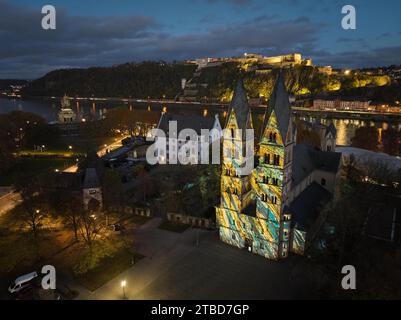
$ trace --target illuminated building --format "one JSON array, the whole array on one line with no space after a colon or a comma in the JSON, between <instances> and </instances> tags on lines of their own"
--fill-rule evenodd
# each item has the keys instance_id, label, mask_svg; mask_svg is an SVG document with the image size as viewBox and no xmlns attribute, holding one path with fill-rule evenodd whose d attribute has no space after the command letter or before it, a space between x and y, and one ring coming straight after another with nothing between
<instances>
[{"instance_id":1,"label":"illuminated building","mask_svg":"<svg viewBox=\"0 0 401 320\"><path fill-rule=\"evenodd\" d=\"M61 109L58 114L58 117L59 123L65 124L66 123L72 123L76 121L76 113L72 110L70 106L70 102L67 96L66 95L62 98L61 103Z\"/></svg>"},{"instance_id":2,"label":"illuminated building","mask_svg":"<svg viewBox=\"0 0 401 320\"><path fill-rule=\"evenodd\" d=\"M356 98L351 98L349 99L344 99L340 100L340 99L333 100L319 99L315 99L313 102L313 109L320 110L340 110L363 111L369 111L373 109L370 106L370 101L361 99L357 100Z\"/></svg>"},{"instance_id":3,"label":"illuminated building","mask_svg":"<svg viewBox=\"0 0 401 320\"><path fill-rule=\"evenodd\" d=\"M223 157L221 183L221 203L216 209L216 217L220 239L229 244L275 260L287 257L290 251L303 255L305 249L313 240L321 226L323 221L318 212L321 205L325 203L333 196L338 177L341 153L317 151L305 144L296 145L295 137L296 130L293 123L288 94L280 73L266 110L264 122L255 157L255 167L249 175L242 175L240 169L247 159L237 150L242 150L247 141L245 136L238 133L236 129L253 129L252 117L245 90L241 80L237 85L230 107L223 137Z\"/></svg>"},{"instance_id":4,"label":"illuminated building","mask_svg":"<svg viewBox=\"0 0 401 320\"><path fill-rule=\"evenodd\" d=\"M165 149L156 150L158 161L162 164L171 163L171 159L177 159L180 151L185 145L189 144L192 154L187 148L187 153L190 158L191 163L201 162L201 159L205 159L209 160L208 154L210 145L221 138L221 132L222 130L217 113L214 117L207 116L189 115L184 115L162 112L157 128L165 134L165 137L158 136L155 140L161 145L166 145ZM182 134L188 129L192 131L187 135ZM207 136L205 132L201 130L208 130ZM172 125L173 130L171 131L170 125Z\"/></svg>"}]
</instances>

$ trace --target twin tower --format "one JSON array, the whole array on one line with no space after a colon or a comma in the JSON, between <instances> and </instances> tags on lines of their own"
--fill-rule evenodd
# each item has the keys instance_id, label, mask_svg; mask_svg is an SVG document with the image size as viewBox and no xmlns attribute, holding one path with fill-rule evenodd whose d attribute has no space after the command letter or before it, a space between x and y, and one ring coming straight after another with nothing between
<instances>
[{"instance_id":1,"label":"twin tower","mask_svg":"<svg viewBox=\"0 0 401 320\"><path fill-rule=\"evenodd\" d=\"M288 93L285 87L281 72L277 79L266 110L261 135L254 154L255 167L250 174L244 175L241 169L247 160L245 152L234 152L236 145L246 146L246 134L240 134L240 130L253 129L252 113L249 107L246 92L241 79L237 84L231 103L226 125L227 133L223 138L223 158L221 182L221 201L220 206L216 207L216 219L219 230L220 239L229 244L275 260L287 257L291 247L291 215L289 211L289 194L291 190L294 137L294 130Z\"/></svg>"}]
</instances>

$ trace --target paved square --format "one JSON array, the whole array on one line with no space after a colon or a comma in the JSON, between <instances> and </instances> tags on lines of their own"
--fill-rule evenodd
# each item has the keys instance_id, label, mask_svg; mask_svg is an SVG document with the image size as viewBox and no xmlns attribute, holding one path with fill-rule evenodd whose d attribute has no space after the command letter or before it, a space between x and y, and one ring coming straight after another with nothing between
<instances>
[{"instance_id":1,"label":"paved square","mask_svg":"<svg viewBox=\"0 0 401 320\"><path fill-rule=\"evenodd\" d=\"M316 290L317 285L316 278L307 262L307 258L294 256L284 261L274 262L248 252L240 250L220 242L216 232L192 229L188 229L183 234L157 229L160 219L155 218L141 227L134 236L137 238L135 249L146 255L146 257L114 279L97 290L91 293L81 288L81 293L78 299L122 299L122 293L120 285L122 280L127 280L126 294L129 299L297 299L318 298ZM196 245L198 236L200 246Z\"/></svg>"}]
</instances>

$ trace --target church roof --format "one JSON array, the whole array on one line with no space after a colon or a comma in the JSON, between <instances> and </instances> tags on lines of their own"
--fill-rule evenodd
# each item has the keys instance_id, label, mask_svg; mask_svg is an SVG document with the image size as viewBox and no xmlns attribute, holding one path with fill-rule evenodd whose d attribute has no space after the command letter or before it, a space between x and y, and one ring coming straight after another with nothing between
<instances>
[{"instance_id":1,"label":"church roof","mask_svg":"<svg viewBox=\"0 0 401 320\"><path fill-rule=\"evenodd\" d=\"M291 111L289 99L289 95L286 89L282 72L280 72L277 79L272 93L270 97L268 107L266 111L265 118L265 122L263 128L264 129L273 111L274 111L276 116L279 130L281 137L285 140L288 128L291 118Z\"/></svg>"},{"instance_id":2,"label":"church roof","mask_svg":"<svg viewBox=\"0 0 401 320\"><path fill-rule=\"evenodd\" d=\"M100 183L98 178L97 173L95 168L87 168L85 172L84 180L83 183L83 187L86 188L95 188L100 187Z\"/></svg>"},{"instance_id":3,"label":"church roof","mask_svg":"<svg viewBox=\"0 0 401 320\"><path fill-rule=\"evenodd\" d=\"M230 104L229 113L230 114L232 110L234 111L236 116L237 122L239 129L243 129L243 130L247 128L247 123L248 117L250 110L247 97L246 91L244 87L242 78L237 83L236 87L234 91L233 97Z\"/></svg>"},{"instance_id":4,"label":"church roof","mask_svg":"<svg viewBox=\"0 0 401 320\"><path fill-rule=\"evenodd\" d=\"M300 193L290 205L290 211L292 214L292 225L299 230L307 230L314 222L318 216L320 210L332 197L331 193L314 181L312 184L307 187L304 191Z\"/></svg>"},{"instance_id":5,"label":"church roof","mask_svg":"<svg viewBox=\"0 0 401 320\"><path fill-rule=\"evenodd\" d=\"M292 173L293 185L296 186L306 178L312 171L316 170L320 170L333 173L337 173L341 160L341 153L336 152L320 151L305 143L301 143L294 146L293 151L293 158Z\"/></svg>"},{"instance_id":6,"label":"church roof","mask_svg":"<svg viewBox=\"0 0 401 320\"><path fill-rule=\"evenodd\" d=\"M329 126L326 127L326 137L330 132L334 138L335 136L336 138L337 132L337 130L333 123L331 122Z\"/></svg>"}]
</instances>

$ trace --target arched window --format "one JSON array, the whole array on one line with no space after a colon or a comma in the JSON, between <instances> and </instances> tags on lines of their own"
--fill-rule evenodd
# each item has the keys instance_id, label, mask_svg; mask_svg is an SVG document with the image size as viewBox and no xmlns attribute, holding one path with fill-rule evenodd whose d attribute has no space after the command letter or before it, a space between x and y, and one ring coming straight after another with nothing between
<instances>
[{"instance_id":1,"label":"arched window","mask_svg":"<svg viewBox=\"0 0 401 320\"><path fill-rule=\"evenodd\" d=\"M273 165L279 165L280 163L280 156L278 155L273 155Z\"/></svg>"},{"instance_id":2,"label":"arched window","mask_svg":"<svg viewBox=\"0 0 401 320\"><path fill-rule=\"evenodd\" d=\"M277 135L275 132L273 136L273 141L276 142L277 136Z\"/></svg>"},{"instance_id":3,"label":"arched window","mask_svg":"<svg viewBox=\"0 0 401 320\"><path fill-rule=\"evenodd\" d=\"M326 179L322 178L321 181L321 185L324 186L326 185Z\"/></svg>"}]
</instances>

